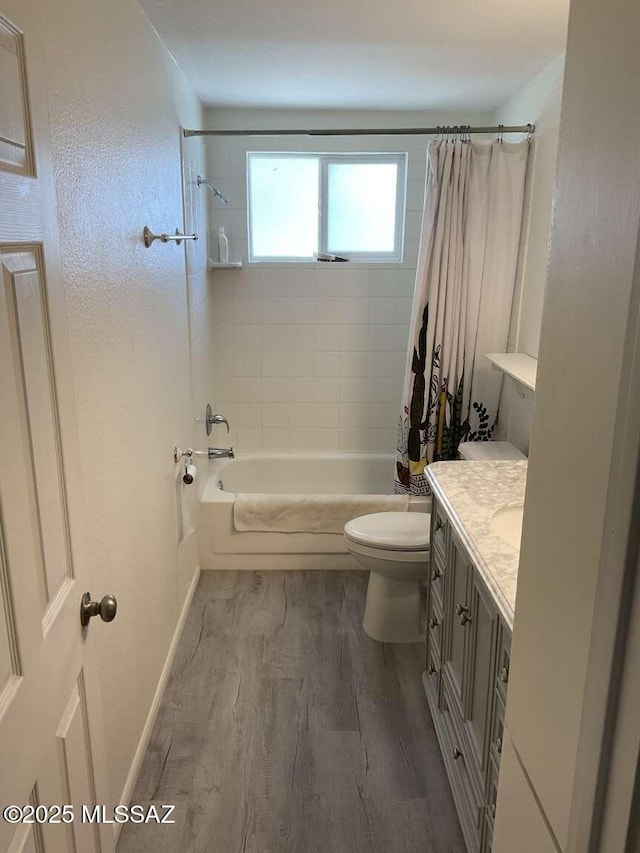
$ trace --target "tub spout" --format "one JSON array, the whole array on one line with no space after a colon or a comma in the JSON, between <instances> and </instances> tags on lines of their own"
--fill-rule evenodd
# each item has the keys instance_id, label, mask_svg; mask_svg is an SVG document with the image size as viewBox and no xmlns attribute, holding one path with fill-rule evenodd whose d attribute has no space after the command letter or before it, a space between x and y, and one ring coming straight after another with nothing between
<instances>
[{"instance_id":1,"label":"tub spout","mask_svg":"<svg viewBox=\"0 0 640 853\"><path fill-rule=\"evenodd\" d=\"M208 458L210 459L230 458L234 458L234 452L233 448L224 449L208 447Z\"/></svg>"}]
</instances>

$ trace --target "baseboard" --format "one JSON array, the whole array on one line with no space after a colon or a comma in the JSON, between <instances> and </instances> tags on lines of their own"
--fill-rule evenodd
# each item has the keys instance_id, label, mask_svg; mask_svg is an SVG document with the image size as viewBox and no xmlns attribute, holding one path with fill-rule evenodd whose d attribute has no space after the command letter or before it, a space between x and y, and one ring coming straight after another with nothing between
<instances>
[{"instance_id":1,"label":"baseboard","mask_svg":"<svg viewBox=\"0 0 640 853\"><path fill-rule=\"evenodd\" d=\"M332 553L282 554L255 554L251 553L219 554L209 554L201 557L201 571L218 570L263 571L337 570L341 571L362 569L350 553L333 552Z\"/></svg>"},{"instance_id":2,"label":"baseboard","mask_svg":"<svg viewBox=\"0 0 640 853\"><path fill-rule=\"evenodd\" d=\"M186 620L196 589L200 575L200 568L196 567L194 574L189 586L167 655L140 739L118 803L124 805L129 805L151 734L159 709ZM114 834L117 843L122 824L114 824Z\"/></svg>"}]
</instances>

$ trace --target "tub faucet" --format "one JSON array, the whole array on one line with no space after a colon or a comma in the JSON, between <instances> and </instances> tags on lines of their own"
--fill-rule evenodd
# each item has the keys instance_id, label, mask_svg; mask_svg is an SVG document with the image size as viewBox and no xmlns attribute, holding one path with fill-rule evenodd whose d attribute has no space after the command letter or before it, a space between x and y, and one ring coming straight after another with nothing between
<instances>
[{"instance_id":1,"label":"tub faucet","mask_svg":"<svg viewBox=\"0 0 640 853\"><path fill-rule=\"evenodd\" d=\"M223 449L208 447L208 457L211 461L213 459L228 458L234 459L234 451L232 447Z\"/></svg>"}]
</instances>

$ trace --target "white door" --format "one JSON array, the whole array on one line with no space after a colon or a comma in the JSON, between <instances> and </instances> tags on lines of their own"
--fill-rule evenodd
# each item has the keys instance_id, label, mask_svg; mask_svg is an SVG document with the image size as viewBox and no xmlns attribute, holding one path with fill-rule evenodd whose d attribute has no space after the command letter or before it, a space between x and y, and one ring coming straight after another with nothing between
<instances>
[{"instance_id":1,"label":"white door","mask_svg":"<svg viewBox=\"0 0 640 853\"><path fill-rule=\"evenodd\" d=\"M81 490L75 463L77 438L63 295L59 264L55 199L50 153L39 0L0 0L0 806L72 806L75 822L67 823L72 811L37 810L31 822L14 824L0 816L0 851L107 853L114 849L112 826L83 822L82 807L105 802L103 737L94 674L88 667L92 632L117 630L117 624L104 624L96 617L87 630L80 627L80 599L88 584L80 537Z\"/></svg>"}]
</instances>

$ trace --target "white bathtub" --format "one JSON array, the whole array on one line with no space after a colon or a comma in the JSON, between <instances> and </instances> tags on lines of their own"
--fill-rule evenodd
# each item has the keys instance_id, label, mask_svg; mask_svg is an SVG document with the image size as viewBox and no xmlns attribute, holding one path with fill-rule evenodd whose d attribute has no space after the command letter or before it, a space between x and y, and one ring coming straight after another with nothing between
<instances>
[{"instance_id":1,"label":"white bathtub","mask_svg":"<svg viewBox=\"0 0 640 853\"><path fill-rule=\"evenodd\" d=\"M393 494L394 456L385 454L284 454L243 454L233 460L225 459L211 462L208 479L203 491L199 508L199 545L201 569L357 569L357 565L345 547L343 537L335 534L239 532L233 528L233 504L236 493L281 494ZM429 512L430 497L411 497L410 511Z\"/></svg>"}]
</instances>

